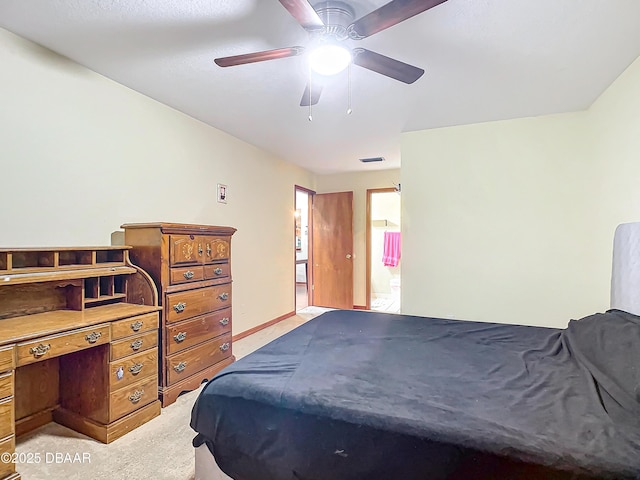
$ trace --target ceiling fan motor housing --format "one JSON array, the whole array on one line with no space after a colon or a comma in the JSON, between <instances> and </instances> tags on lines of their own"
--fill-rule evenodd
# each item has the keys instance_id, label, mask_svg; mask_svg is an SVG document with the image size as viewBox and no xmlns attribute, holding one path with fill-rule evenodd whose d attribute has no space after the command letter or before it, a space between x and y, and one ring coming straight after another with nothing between
<instances>
[{"instance_id":1,"label":"ceiling fan motor housing","mask_svg":"<svg viewBox=\"0 0 640 480\"><path fill-rule=\"evenodd\" d=\"M330 35L336 38L336 40L346 40L349 36L346 28L354 21L355 13L351 6L339 1L325 1L314 6L315 11L322 20L325 26L323 30L323 35Z\"/></svg>"}]
</instances>

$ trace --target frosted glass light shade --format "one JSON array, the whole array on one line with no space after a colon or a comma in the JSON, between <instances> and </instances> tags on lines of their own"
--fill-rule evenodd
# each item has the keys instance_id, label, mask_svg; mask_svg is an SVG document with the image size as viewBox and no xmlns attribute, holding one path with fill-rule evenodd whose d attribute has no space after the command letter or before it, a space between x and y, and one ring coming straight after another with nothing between
<instances>
[{"instance_id":1,"label":"frosted glass light shade","mask_svg":"<svg viewBox=\"0 0 640 480\"><path fill-rule=\"evenodd\" d=\"M352 59L350 51L346 48L342 46L330 44L326 44L317 47L310 51L308 58L310 68L317 73L324 75L333 75L338 73L343 70L348 66Z\"/></svg>"}]
</instances>

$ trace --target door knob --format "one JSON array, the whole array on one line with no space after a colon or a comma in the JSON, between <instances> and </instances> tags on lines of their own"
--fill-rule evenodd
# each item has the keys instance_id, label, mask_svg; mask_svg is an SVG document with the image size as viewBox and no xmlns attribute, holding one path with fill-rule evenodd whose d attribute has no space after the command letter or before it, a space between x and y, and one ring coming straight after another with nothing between
<instances>
[{"instance_id":1,"label":"door knob","mask_svg":"<svg viewBox=\"0 0 640 480\"><path fill-rule=\"evenodd\" d=\"M350 254L346 254L346 258L349 259L353 256Z\"/></svg>"}]
</instances>

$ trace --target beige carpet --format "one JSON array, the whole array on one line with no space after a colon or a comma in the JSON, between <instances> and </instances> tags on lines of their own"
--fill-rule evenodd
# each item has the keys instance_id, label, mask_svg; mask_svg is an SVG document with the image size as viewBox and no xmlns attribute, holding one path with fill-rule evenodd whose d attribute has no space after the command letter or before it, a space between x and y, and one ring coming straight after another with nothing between
<instances>
[{"instance_id":1,"label":"beige carpet","mask_svg":"<svg viewBox=\"0 0 640 480\"><path fill-rule=\"evenodd\" d=\"M182 395L174 404L163 409L160 416L108 445L102 444L90 438L54 423L49 424L19 438L15 451L27 460L36 461L39 453L40 463L17 464L17 469L25 480L65 479L72 480L133 480L142 479L169 480L194 480L194 451L191 442L196 433L189 427L191 409L200 390ZM240 358L323 312L316 307L308 307L292 317L234 343L234 354ZM68 461L64 463L57 463L56 458ZM79 462L67 463L74 460Z\"/></svg>"}]
</instances>

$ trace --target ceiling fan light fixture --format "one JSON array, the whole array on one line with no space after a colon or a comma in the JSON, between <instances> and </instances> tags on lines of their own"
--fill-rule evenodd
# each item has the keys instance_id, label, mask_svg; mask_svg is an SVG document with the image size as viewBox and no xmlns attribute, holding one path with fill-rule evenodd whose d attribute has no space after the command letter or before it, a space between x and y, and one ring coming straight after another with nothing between
<instances>
[{"instance_id":1,"label":"ceiling fan light fixture","mask_svg":"<svg viewBox=\"0 0 640 480\"><path fill-rule=\"evenodd\" d=\"M327 76L334 75L344 70L351 63L352 59L351 53L349 49L341 45L337 45L332 43L326 43L313 48L308 55L308 60L310 68L318 74Z\"/></svg>"}]
</instances>

